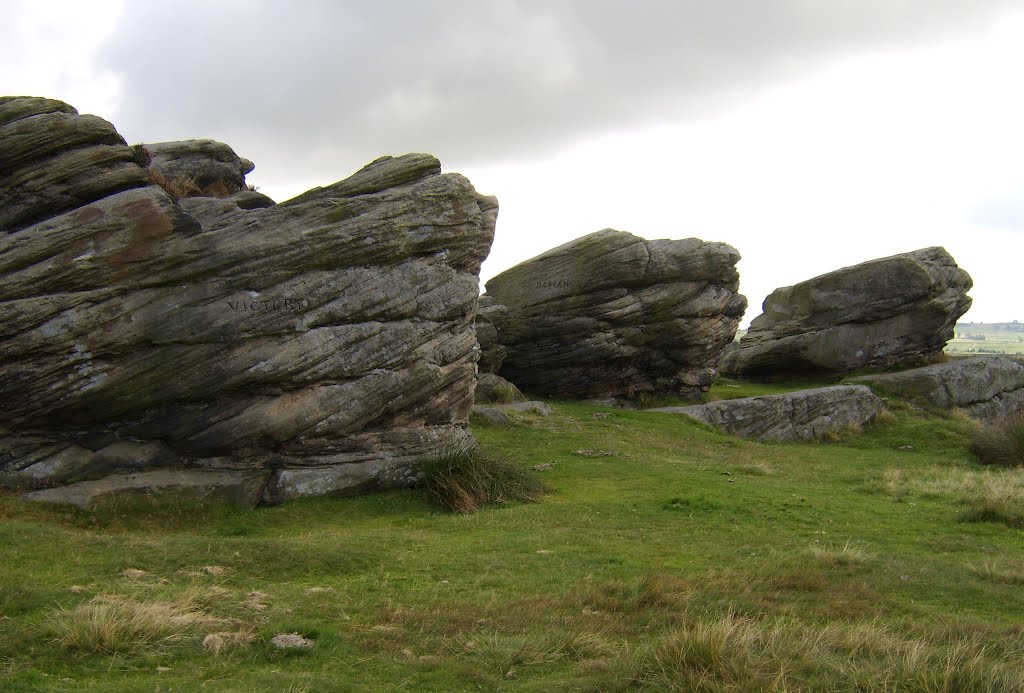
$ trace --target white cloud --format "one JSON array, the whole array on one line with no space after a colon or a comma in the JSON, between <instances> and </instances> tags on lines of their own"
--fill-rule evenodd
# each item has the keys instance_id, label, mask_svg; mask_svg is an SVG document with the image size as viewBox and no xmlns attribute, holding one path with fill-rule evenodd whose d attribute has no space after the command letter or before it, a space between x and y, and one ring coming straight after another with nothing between
<instances>
[{"instance_id":1,"label":"white cloud","mask_svg":"<svg viewBox=\"0 0 1024 693\"><path fill-rule=\"evenodd\" d=\"M50 0L5 0L0 7L0 94L44 96L60 99L72 104L83 113L92 113L111 118L117 106L121 82L114 71L99 68L96 63L96 52L100 44L113 35L123 0L58 1Z\"/></svg>"},{"instance_id":2,"label":"white cloud","mask_svg":"<svg viewBox=\"0 0 1024 693\"><path fill-rule=\"evenodd\" d=\"M112 120L129 141L211 137L226 141L258 165L251 179L278 200L343 177L378 155L428 150L502 203L497 238L484 278L573 237L611 226L651 237L695 236L732 243L745 255L740 269L753 314L768 291L850 263L932 244L945 245L976 278L974 319L1020 318L1012 263L1024 254L1024 234L1005 232L1018 218L1024 145L1024 91L1017 86L1024 59L1024 18L1017 0L865 0L855 3L809 3L804 0L636 0L447 0L430 4L408 0L311 0L285 4L259 0L72 3L11 0L0 5L0 92L53 96Z\"/></svg>"}]
</instances>

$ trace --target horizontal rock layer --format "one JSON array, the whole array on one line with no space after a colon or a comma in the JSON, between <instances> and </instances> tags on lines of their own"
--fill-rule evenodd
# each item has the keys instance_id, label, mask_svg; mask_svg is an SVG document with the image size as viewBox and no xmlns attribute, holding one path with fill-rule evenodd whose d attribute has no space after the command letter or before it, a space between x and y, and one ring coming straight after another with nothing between
<instances>
[{"instance_id":1,"label":"horizontal rock layer","mask_svg":"<svg viewBox=\"0 0 1024 693\"><path fill-rule=\"evenodd\" d=\"M473 396L478 348L473 329L479 267L491 244L498 205L457 174L441 174L438 161L426 154L380 159L349 179L268 208L243 209L234 199L190 198L175 203L162 188L146 185L120 189L99 185L73 208L54 207L46 217L10 215L0 229L0 484L49 486L156 468L264 471L263 501L275 501L296 495L412 483L419 458L469 436L466 427ZM26 152L0 176L0 189L29 169L46 170L50 180L62 180L62 153L76 147L124 147L137 184L146 172L130 160L131 148L94 142L95 120L57 102L0 100L0 124L5 109L25 115L0 128L0 151L21 153L25 136L45 155L48 166ZM60 129L49 127L52 114L67 120ZM50 198L64 200L59 184ZM86 132L74 138L75 122Z\"/></svg>"},{"instance_id":2,"label":"horizontal rock layer","mask_svg":"<svg viewBox=\"0 0 1024 693\"><path fill-rule=\"evenodd\" d=\"M495 326L494 361L500 365L500 374L528 393L580 398L636 395L642 392L694 393L707 389L716 377L716 364L723 348L731 342L747 302L737 293L738 277L735 267L740 255L731 246L694 239L647 241L626 232L607 229L565 244L517 266L486 282L486 318L477 322Z\"/></svg>"},{"instance_id":3,"label":"horizontal rock layer","mask_svg":"<svg viewBox=\"0 0 1024 693\"><path fill-rule=\"evenodd\" d=\"M868 387L861 385L841 385L774 395L724 400L694 406L654 408L644 411L681 414L713 426L730 435L762 441L794 442L816 440L849 427L859 427L873 420L883 408L883 403Z\"/></svg>"},{"instance_id":4,"label":"horizontal rock layer","mask_svg":"<svg viewBox=\"0 0 1024 693\"><path fill-rule=\"evenodd\" d=\"M933 247L871 261L825 274L789 287L777 289L764 300L763 313L752 321L737 350L727 353L721 365L722 372L747 377L794 377L829 374L844 374L860 368L890 365L913 359L929 358L941 352L948 340L952 338L956 320L970 308L971 300L966 294L973 282L944 249Z\"/></svg>"}]
</instances>

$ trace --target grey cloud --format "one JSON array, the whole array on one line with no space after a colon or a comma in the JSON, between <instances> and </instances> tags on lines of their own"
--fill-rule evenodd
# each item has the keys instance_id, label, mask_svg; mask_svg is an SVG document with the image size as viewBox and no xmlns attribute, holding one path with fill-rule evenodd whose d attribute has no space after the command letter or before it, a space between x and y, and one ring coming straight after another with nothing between
<instances>
[{"instance_id":1,"label":"grey cloud","mask_svg":"<svg viewBox=\"0 0 1024 693\"><path fill-rule=\"evenodd\" d=\"M758 85L802 74L841 54L983 29L1000 10L1016 5L1012 0L862 0L844 3L809 0L453 0L244 1L129 2L111 40L101 49L102 66L121 74L124 93L114 122L132 138L214 137L227 141L262 170L272 166L278 174L337 176L381 154L428 150L449 162L482 163L496 159L535 158L575 138L617 129L707 114L726 107Z\"/></svg>"}]
</instances>

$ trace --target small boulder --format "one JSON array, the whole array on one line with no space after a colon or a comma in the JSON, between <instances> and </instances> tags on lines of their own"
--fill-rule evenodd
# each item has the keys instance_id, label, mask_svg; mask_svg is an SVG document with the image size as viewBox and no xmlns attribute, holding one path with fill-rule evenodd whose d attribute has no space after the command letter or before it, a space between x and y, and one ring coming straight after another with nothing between
<instances>
[{"instance_id":1,"label":"small boulder","mask_svg":"<svg viewBox=\"0 0 1024 693\"><path fill-rule=\"evenodd\" d=\"M481 405L474 405L472 408L472 413L480 417L492 425L501 426L507 426L512 424L511 420L506 413L493 406Z\"/></svg>"},{"instance_id":2,"label":"small boulder","mask_svg":"<svg viewBox=\"0 0 1024 693\"><path fill-rule=\"evenodd\" d=\"M526 398L516 386L503 378L492 373L482 373L478 375L475 393L475 400L476 404L505 403L517 401L524 401Z\"/></svg>"}]
</instances>

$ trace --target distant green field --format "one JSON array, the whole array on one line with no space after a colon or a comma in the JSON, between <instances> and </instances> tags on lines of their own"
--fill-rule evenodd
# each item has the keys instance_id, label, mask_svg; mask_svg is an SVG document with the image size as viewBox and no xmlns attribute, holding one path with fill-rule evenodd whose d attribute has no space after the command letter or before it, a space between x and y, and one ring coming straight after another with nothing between
<instances>
[{"instance_id":1,"label":"distant green field","mask_svg":"<svg viewBox=\"0 0 1024 693\"><path fill-rule=\"evenodd\" d=\"M945 351L951 354L1001 354L1024 355L1024 324L1015 321L1008 323L957 323L955 333L955 338L947 344Z\"/></svg>"}]
</instances>

